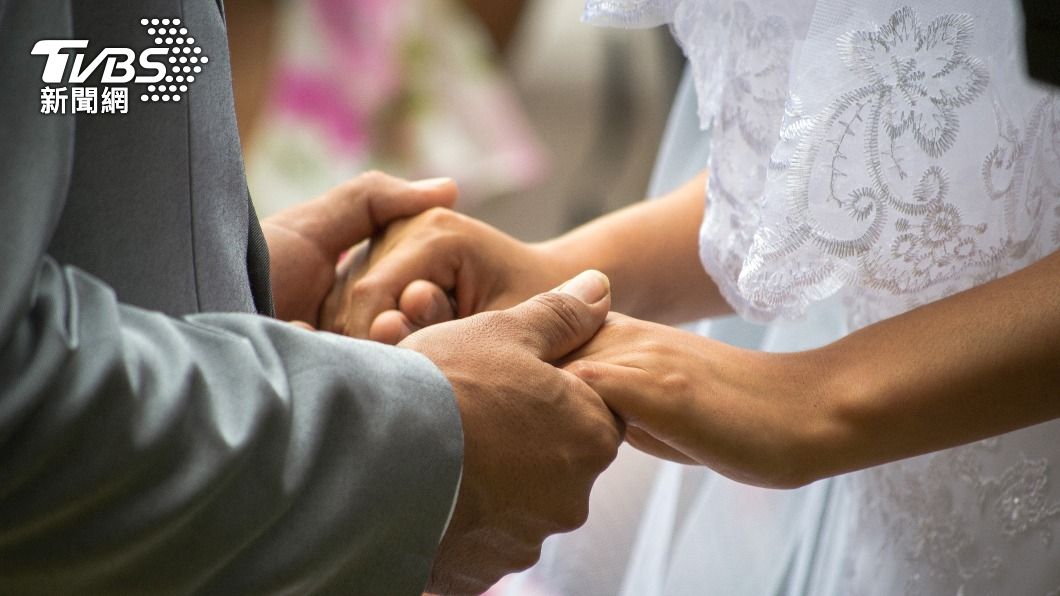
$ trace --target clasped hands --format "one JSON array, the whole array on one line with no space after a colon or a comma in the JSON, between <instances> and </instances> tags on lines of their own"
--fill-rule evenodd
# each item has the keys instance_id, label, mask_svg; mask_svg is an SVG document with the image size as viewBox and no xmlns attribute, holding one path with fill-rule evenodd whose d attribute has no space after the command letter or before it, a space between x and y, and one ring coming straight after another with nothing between
<instances>
[{"instance_id":1,"label":"clasped hands","mask_svg":"<svg viewBox=\"0 0 1060 596\"><path fill-rule=\"evenodd\" d=\"M261 222L269 245L277 317L307 328L370 339L418 351L432 360L451 382L461 414L465 445L463 476L452 520L436 555L429 590L440 593L480 593L505 574L534 564L542 542L549 534L574 529L585 521L592 482L612 462L622 438L646 452L680 462L706 464L735 478L760 484L797 485L806 481L784 469L791 457L789 440L755 422L791 414L771 401L763 378L732 371L759 370L768 377L769 355L739 350L660 325L610 313L613 296L607 278L595 271L581 272L575 259L556 243L526 244L449 209L458 195L454 182L444 179L413 183L369 172L314 200L280 213ZM644 291L631 287L616 292Z\"/></svg>"}]
</instances>

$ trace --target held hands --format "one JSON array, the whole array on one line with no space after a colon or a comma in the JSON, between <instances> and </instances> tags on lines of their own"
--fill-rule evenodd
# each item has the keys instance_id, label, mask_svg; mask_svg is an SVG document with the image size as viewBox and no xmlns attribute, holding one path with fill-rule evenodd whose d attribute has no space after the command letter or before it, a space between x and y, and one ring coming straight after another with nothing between
<instances>
[{"instance_id":1,"label":"held hands","mask_svg":"<svg viewBox=\"0 0 1060 596\"><path fill-rule=\"evenodd\" d=\"M584 380L627 424L626 441L653 455L680 462L705 465L742 482L773 487L800 486L820 476L815 440L837 434L825 415L820 369L813 352L781 355L747 351L664 326L614 314L590 342L565 359L566 369ZM509 307L545 288L553 287L567 275L565 259L545 246L524 244L485 224L443 208L433 208L409 219L396 221L374 239L371 246L352 253L339 267L338 279L321 308L321 329L394 344L420 329L444 321Z\"/></svg>"},{"instance_id":2,"label":"held hands","mask_svg":"<svg viewBox=\"0 0 1060 596\"><path fill-rule=\"evenodd\" d=\"M430 358L451 382L460 412L464 437L463 473L453 515L436 555L428 590L442 594L482 593L505 574L533 565L546 536L578 527L587 519L589 492L597 476L611 463L622 440L621 424L594 391L572 374L553 365L594 336L610 310L611 296L607 277L597 272L586 272L555 290L518 302L561 281L544 263L544 256L485 225L436 207L453 204L456 186L449 180L410 183L373 172L355 179L312 202L287 210L261 223L269 244L278 317L308 329L319 327L359 337L380 333ZM375 234L371 249L354 250L336 271L335 263L342 251ZM448 322L455 314L442 287L456 292L461 320ZM441 323L413 334L420 326ZM420 217L398 221L425 211ZM409 314L398 313L399 303Z\"/></svg>"},{"instance_id":3,"label":"held hands","mask_svg":"<svg viewBox=\"0 0 1060 596\"><path fill-rule=\"evenodd\" d=\"M741 481L768 486L795 486L810 481L804 461L792 456L797 446L804 444L803 427L791 424L791 420L811 421L814 388L794 386L791 366L780 367L781 356L741 350L668 327L614 314L590 342L566 359L566 368L587 382L628 425L625 439L636 447L660 457L684 463L704 464ZM322 305L320 324L326 330L393 344L431 324L506 307L557 283L556 276L565 275L563 259L541 245L526 245L485 224L445 209L437 208L395 223L373 240L370 252L364 248L346 259L339 268L339 280Z\"/></svg>"},{"instance_id":4,"label":"held hands","mask_svg":"<svg viewBox=\"0 0 1060 596\"><path fill-rule=\"evenodd\" d=\"M373 240L370 252L367 247L352 253L339 265L338 280L324 302L320 320L321 329L350 336L394 344L414 331L432 324L485 311L507 308L560 283L576 272L567 270L562 260L540 246L523 243L481 222L443 208L434 208L412 218L396 222Z\"/></svg>"},{"instance_id":5,"label":"held hands","mask_svg":"<svg viewBox=\"0 0 1060 596\"><path fill-rule=\"evenodd\" d=\"M465 429L465 468L454 516L436 558L430 590L441 593L480 592L504 574L533 564L546 535L578 527L584 520L591 483L613 458L623 433L612 412L625 421L625 439L640 450L674 461L706 465L741 482L773 487L799 487L821 476L816 446L837 436L819 386L821 368L812 352L786 356L742 350L668 327L614 314L600 327L610 307L611 295L602 274L587 274L564 289L515 304L569 277L564 257L543 245L524 244L480 222L440 207L456 198L451 182L421 188L377 174L319 199L318 211L291 214L263 223L271 245L275 236L298 247L309 263L291 258L274 266L275 281L296 279L313 294L307 299L277 298L278 311L330 331L399 345L425 353L447 375L455 390ZM326 204L348 217L357 211L370 223L327 228L316 220L327 215ZM371 235L372 244L350 252L337 269L324 270L344 249ZM599 291L590 291L594 276L604 279Z\"/></svg>"},{"instance_id":6,"label":"held hands","mask_svg":"<svg viewBox=\"0 0 1060 596\"><path fill-rule=\"evenodd\" d=\"M529 567L538 559L541 543L549 534L573 530L586 521L590 489L595 479L613 461L622 438L620 426L598 395L572 374L551 365L591 338L606 318L610 303L610 293L606 277L596 272L585 272L555 292L544 293L508 310L484 313L431 327L410 335L398 345L423 353L434 362L452 383L463 422L465 448L463 474L453 516L436 555L428 591L443 594L481 593L507 573Z\"/></svg>"},{"instance_id":7,"label":"held hands","mask_svg":"<svg viewBox=\"0 0 1060 596\"><path fill-rule=\"evenodd\" d=\"M824 408L813 351L794 356L745 351L664 326L612 314L610 288L604 275L587 271L560 289L521 301L568 278L566 258L547 245L524 244L480 222L445 209L457 197L453 182L410 183L377 173L360 177L312 202L262 222L273 258L273 286L295 290L275 293L278 315L329 331L392 343L426 354L448 378L456 395L465 434L464 472L454 514L435 559L429 590L438 593L482 592L503 575L535 563L542 541L550 534L573 529L584 523L592 483L613 459L622 437L639 449L677 462L701 464L746 483L775 487L799 487L820 475L811 447L838 435ZM352 250L335 269L340 252L371 236L371 245Z\"/></svg>"},{"instance_id":8,"label":"held hands","mask_svg":"<svg viewBox=\"0 0 1060 596\"><path fill-rule=\"evenodd\" d=\"M457 198L457 189L452 180L443 179L409 182L376 172L368 172L329 191L315 200L286 209L262 221L261 225L269 247L271 276L277 317L288 321L302 321L311 326L317 326L321 303L337 281L335 265L342 253L379 232L394 220L415 215L433 207L451 206Z\"/></svg>"}]
</instances>

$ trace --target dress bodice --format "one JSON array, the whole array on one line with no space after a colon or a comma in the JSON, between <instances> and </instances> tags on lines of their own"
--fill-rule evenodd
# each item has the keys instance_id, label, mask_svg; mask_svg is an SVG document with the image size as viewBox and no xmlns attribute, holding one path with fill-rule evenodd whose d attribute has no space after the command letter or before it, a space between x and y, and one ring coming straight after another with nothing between
<instances>
[{"instance_id":1,"label":"dress bodice","mask_svg":"<svg viewBox=\"0 0 1060 596\"><path fill-rule=\"evenodd\" d=\"M588 0L585 19L595 23L628 26L668 23L688 56L697 91L700 125L713 127L709 198L700 241L702 262L738 313L749 319L799 318L810 304L839 294L851 328L858 328L1017 270L1060 248L1060 100L1029 79L1025 67L1021 15L1017 2L990 0L760 0Z\"/></svg>"}]
</instances>

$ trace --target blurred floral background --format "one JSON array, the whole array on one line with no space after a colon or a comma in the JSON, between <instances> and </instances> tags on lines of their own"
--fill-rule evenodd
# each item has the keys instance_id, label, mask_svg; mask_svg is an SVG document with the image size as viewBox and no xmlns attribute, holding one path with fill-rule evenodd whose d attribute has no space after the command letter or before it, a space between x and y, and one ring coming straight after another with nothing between
<instances>
[{"instance_id":1,"label":"blurred floral background","mask_svg":"<svg viewBox=\"0 0 1060 596\"><path fill-rule=\"evenodd\" d=\"M526 240L546 239L612 208L643 198L655 153L681 69L681 55L665 30L627 32L593 28L580 22L581 3L576 0L228 0L226 4L237 109L251 192L260 217L311 197L366 169L380 169L409 179L452 176L461 186L459 209Z\"/></svg>"}]
</instances>

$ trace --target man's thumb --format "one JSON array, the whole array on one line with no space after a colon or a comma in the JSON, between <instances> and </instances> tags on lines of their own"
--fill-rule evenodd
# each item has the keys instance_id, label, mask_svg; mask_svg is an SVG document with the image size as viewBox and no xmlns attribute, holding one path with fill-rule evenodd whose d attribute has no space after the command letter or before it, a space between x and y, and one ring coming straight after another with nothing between
<instances>
[{"instance_id":1,"label":"man's thumb","mask_svg":"<svg viewBox=\"0 0 1060 596\"><path fill-rule=\"evenodd\" d=\"M610 309L611 300L610 283L607 277L599 271L587 270L551 292L540 294L507 311L521 329L520 338L541 359L547 362L559 360L580 347L593 337L604 322Z\"/></svg>"}]
</instances>

